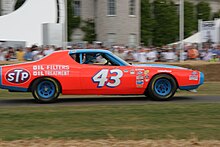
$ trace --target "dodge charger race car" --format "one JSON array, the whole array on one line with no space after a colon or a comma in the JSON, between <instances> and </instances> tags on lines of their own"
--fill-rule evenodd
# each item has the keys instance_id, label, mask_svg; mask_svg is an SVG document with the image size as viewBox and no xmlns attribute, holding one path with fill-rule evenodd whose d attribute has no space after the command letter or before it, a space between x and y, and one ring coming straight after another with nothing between
<instances>
[{"instance_id":1,"label":"dodge charger race car","mask_svg":"<svg viewBox=\"0 0 220 147\"><path fill-rule=\"evenodd\" d=\"M96 49L77 49L75 50L64 50L55 52L37 61L11 65L1 66L0 69L0 88L7 89L11 92L32 92L33 97L39 102L54 102L58 97L60 93L64 95L145 95L154 100L171 100L177 89L184 90L194 90L204 83L204 74L196 70L188 69L180 67L168 65L151 64L131 65L115 55L111 51Z\"/></svg>"}]
</instances>

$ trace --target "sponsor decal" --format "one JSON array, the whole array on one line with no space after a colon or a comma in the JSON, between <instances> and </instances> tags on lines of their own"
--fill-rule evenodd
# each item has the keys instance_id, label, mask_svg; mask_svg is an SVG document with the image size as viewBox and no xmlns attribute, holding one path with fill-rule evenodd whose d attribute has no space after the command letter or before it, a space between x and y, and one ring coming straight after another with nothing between
<instances>
[{"instance_id":1,"label":"sponsor decal","mask_svg":"<svg viewBox=\"0 0 220 147\"><path fill-rule=\"evenodd\" d=\"M124 70L125 74L126 73L130 72L128 70Z\"/></svg>"},{"instance_id":2,"label":"sponsor decal","mask_svg":"<svg viewBox=\"0 0 220 147\"><path fill-rule=\"evenodd\" d=\"M197 81L198 79L198 75L190 75L189 78L189 80L193 80Z\"/></svg>"},{"instance_id":3,"label":"sponsor decal","mask_svg":"<svg viewBox=\"0 0 220 147\"><path fill-rule=\"evenodd\" d=\"M145 76L147 74L149 74L149 70L145 70L144 72Z\"/></svg>"},{"instance_id":4,"label":"sponsor decal","mask_svg":"<svg viewBox=\"0 0 220 147\"><path fill-rule=\"evenodd\" d=\"M130 74L133 75L135 74L135 71L134 70L130 70Z\"/></svg>"},{"instance_id":5,"label":"sponsor decal","mask_svg":"<svg viewBox=\"0 0 220 147\"><path fill-rule=\"evenodd\" d=\"M144 83L144 81L142 80L137 80L136 83L138 85L143 85Z\"/></svg>"},{"instance_id":6,"label":"sponsor decal","mask_svg":"<svg viewBox=\"0 0 220 147\"><path fill-rule=\"evenodd\" d=\"M8 71L6 75L6 80L9 82L17 84L21 84L27 82L30 78L30 74L27 70L23 69L15 69Z\"/></svg>"},{"instance_id":7,"label":"sponsor decal","mask_svg":"<svg viewBox=\"0 0 220 147\"><path fill-rule=\"evenodd\" d=\"M69 65L34 65L33 68L33 75L36 76L68 76L70 72L69 69L70 69Z\"/></svg>"},{"instance_id":8,"label":"sponsor decal","mask_svg":"<svg viewBox=\"0 0 220 147\"><path fill-rule=\"evenodd\" d=\"M193 70L192 75L197 75L197 73L198 72L194 71Z\"/></svg>"},{"instance_id":9,"label":"sponsor decal","mask_svg":"<svg viewBox=\"0 0 220 147\"><path fill-rule=\"evenodd\" d=\"M189 80L192 80L197 81L199 78L198 73L195 71L194 70L190 76L189 75Z\"/></svg>"},{"instance_id":10,"label":"sponsor decal","mask_svg":"<svg viewBox=\"0 0 220 147\"><path fill-rule=\"evenodd\" d=\"M150 71L149 70L145 70L144 72L145 78L145 82L148 82L149 80L149 75Z\"/></svg>"},{"instance_id":11,"label":"sponsor decal","mask_svg":"<svg viewBox=\"0 0 220 147\"><path fill-rule=\"evenodd\" d=\"M144 73L142 71L138 71L137 73L138 75L142 75Z\"/></svg>"},{"instance_id":12,"label":"sponsor decal","mask_svg":"<svg viewBox=\"0 0 220 147\"><path fill-rule=\"evenodd\" d=\"M139 75L135 78L138 80L143 80L144 78L144 76L140 75Z\"/></svg>"},{"instance_id":13,"label":"sponsor decal","mask_svg":"<svg viewBox=\"0 0 220 147\"><path fill-rule=\"evenodd\" d=\"M148 82L149 81L149 77L148 73L145 77L145 81Z\"/></svg>"},{"instance_id":14,"label":"sponsor decal","mask_svg":"<svg viewBox=\"0 0 220 147\"><path fill-rule=\"evenodd\" d=\"M138 88L142 88L144 84L145 80L144 81L145 76L144 73L144 69L134 69L137 71L136 74L136 87Z\"/></svg>"},{"instance_id":15,"label":"sponsor decal","mask_svg":"<svg viewBox=\"0 0 220 147\"><path fill-rule=\"evenodd\" d=\"M144 84L144 80L136 80L136 87L138 88L142 88Z\"/></svg>"},{"instance_id":16,"label":"sponsor decal","mask_svg":"<svg viewBox=\"0 0 220 147\"><path fill-rule=\"evenodd\" d=\"M173 71L169 70L158 70L158 72L162 72L171 73Z\"/></svg>"},{"instance_id":17,"label":"sponsor decal","mask_svg":"<svg viewBox=\"0 0 220 147\"><path fill-rule=\"evenodd\" d=\"M137 85L137 88L143 88L143 85Z\"/></svg>"}]
</instances>

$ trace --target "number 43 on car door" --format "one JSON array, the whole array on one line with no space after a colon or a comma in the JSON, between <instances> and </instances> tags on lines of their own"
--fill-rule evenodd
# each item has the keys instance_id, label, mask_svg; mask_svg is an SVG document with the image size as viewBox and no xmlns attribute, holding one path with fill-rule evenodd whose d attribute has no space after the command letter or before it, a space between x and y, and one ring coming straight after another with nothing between
<instances>
[{"instance_id":1,"label":"number 43 on car door","mask_svg":"<svg viewBox=\"0 0 220 147\"><path fill-rule=\"evenodd\" d=\"M123 72L121 70L117 69L110 69L112 70L107 69L103 69L100 71L92 77L93 82L98 84L97 87L100 88L101 88L105 86L113 88L119 86L121 83L121 79L123 75ZM109 77L111 78L108 78Z\"/></svg>"}]
</instances>

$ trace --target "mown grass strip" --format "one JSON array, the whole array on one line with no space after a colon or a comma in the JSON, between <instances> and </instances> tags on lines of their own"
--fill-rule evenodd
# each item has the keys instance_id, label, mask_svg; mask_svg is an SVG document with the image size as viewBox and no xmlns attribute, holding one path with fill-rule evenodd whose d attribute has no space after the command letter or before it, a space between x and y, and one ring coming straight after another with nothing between
<instances>
[{"instance_id":1,"label":"mown grass strip","mask_svg":"<svg viewBox=\"0 0 220 147\"><path fill-rule=\"evenodd\" d=\"M212 104L183 104L161 103L155 104L138 105L122 106L45 106L41 105L38 107L8 107L0 108L0 139L6 140L29 139L37 137L44 138L60 138L83 139L107 139L113 137L117 139L127 140L129 139L133 140L146 139L189 139L195 136L201 139L209 139L220 140L220 103Z\"/></svg>"}]
</instances>

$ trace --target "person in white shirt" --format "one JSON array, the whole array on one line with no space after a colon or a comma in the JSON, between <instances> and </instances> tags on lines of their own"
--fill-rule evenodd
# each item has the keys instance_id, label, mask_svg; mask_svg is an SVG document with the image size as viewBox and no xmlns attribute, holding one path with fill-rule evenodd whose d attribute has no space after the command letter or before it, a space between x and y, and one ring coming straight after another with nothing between
<instances>
[{"instance_id":1,"label":"person in white shirt","mask_svg":"<svg viewBox=\"0 0 220 147\"><path fill-rule=\"evenodd\" d=\"M4 48L0 48L0 61L5 61L5 57L6 53L4 52Z\"/></svg>"},{"instance_id":2,"label":"person in white shirt","mask_svg":"<svg viewBox=\"0 0 220 147\"><path fill-rule=\"evenodd\" d=\"M147 62L147 58L146 54L145 49L140 49L138 55L137 53L138 62L145 63Z\"/></svg>"},{"instance_id":3,"label":"person in white shirt","mask_svg":"<svg viewBox=\"0 0 220 147\"><path fill-rule=\"evenodd\" d=\"M146 52L147 62L155 62L157 58L157 54L155 50L152 49L154 48L150 48L146 50L148 50L147 54Z\"/></svg>"},{"instance_id":4,"label":"person in white shirt","mask_svg":"<svg viewBox=\"0 0 220 147\"><path fill-rule=\"evenodd\" d=\"M52 47L46 46L44 49L43 54L46 56L54 52L55 49Z\"/></svg>"},{"instance_id":5,"label":"person in white shirt","mask_svg":"<svg viewBox=\"0 0 220 147\"><path fill-rule=\"evenodd\" d=\"M167 50L168 51L164 52L164 57L165 61L170 62L171 62L175 61L176 57L175 53L174 53L172 48L167 48Z\"/></svg>"}]
</instances>

